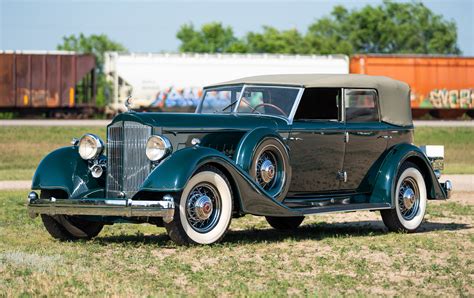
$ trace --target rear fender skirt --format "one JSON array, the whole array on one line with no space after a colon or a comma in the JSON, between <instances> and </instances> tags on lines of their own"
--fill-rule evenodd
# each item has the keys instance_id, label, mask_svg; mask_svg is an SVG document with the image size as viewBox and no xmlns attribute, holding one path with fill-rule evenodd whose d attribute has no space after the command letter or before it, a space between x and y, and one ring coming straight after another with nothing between
<instances>
[{"instance_id":1,"label":"rear fender skirt","mask_svg":"<svg viewBox=\"0 0 474 298\"><path fill-rule=\"evenodd\" d=\"M231 177L227 177L234 182L236 193L234 193L234 199L238 200L242 213L247 213L256 215L275 216L299 216L303 213L299 211L291 209L276 201L255 183L252 178L233 161L220 152L212 148L195 146L183 149L176 152L161 162L150 174L144 182L140 190L135 196L138 197L142 191L162 192L172 192L174 193L182 191L196 170L205 165L211 164L224 169Z\"/></svg>"},{"instance_id":2,"label":"rear fender skirt","mask_svg":"<svg viewBox=\"0 0 474 298\"><path fill-rule=\"evenodd\" d=\"M88 162L82 159L79 155L76 146L63 147L56 150L44 157L37 168L32 181L32 189L36 190L49 189L58 189L63 190L67 193L69 198L79 198L96 190L102 190L105 186L105 181L104 176L98 179L92 177L88 166Z\"/></svg>"},{"instance_id":3,"label":"rear fender skirt","mask_svg":"<svg viewBox=\"0 0 474 298\"><path fill-rule=\"evenodd\" d=\"M258 127L246 133L242 138L237 146L234 156L235 163L241 167L245 172L249 172L254 153L257 147L262 140L269 137L275 138L279 140L284 144L285 144L280 135L274 130L267 127Z\"/></svg>"},{"instance_id":4,"label":"rear fender skirt","mask_svg":"<svg viewBox=\"0 0 474 298\"><path fill-rule=\"evenodd\" d=\"M422 151L416 146L406 143L401 143L390 148L377 174L374 188L369 201L371 203L388 203L394 206L395 202L392 202L392 195L395 191L397 174L400 167L406 160L415 163L421 170L426 182L428 197L430 199L446 199L447 196L436 178L429 161Z\"/></svg>"}]
</instances>

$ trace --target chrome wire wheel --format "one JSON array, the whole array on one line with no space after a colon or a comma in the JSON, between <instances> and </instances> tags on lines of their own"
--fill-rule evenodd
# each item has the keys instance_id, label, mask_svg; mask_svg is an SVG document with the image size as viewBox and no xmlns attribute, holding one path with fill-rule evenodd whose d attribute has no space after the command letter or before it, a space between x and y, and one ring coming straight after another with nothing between
<instances>
[{"instance_id":1,"label":"chrome wire wheel","mask_svg":"<svg viewBox=\"0 0 474 298\"><path fill-rule=\"evenodd\" d=\"M276 158L274 153L270 150L265 150L267 151L262 152L260 156L258 157L256 166L255 171L256 169L255 175L258 183L266 190L271 189L275 184L277 173L276 168L278 164L277 158Z\"/></svg>"},{"instance_id":2,"label":"chrome wire wheel","mask_svg":"<svg viewBox=\"0 0 474 298\"><path fill-rule=\"evenodd\" d=\"M409 162L403 163L398 172L396 180L396 184L393 190L392 205L393 208L389 209L381 210L381 213L383 221L390 231L394 231L413 232L417 230L423 221L426 210L427 202L427 189L423 174L416 164Z\"/></svg>"},{"instance_id":3,"label":"chrome wire wheel","mask_svg":"<svg viewBox=\"0 0 474 298\"><path fill-rule=\"evenodd\" d=\"M200 183L192 189L188 196L186 204L186 218L189 224L196 232L203 233L207 233L215 227L219 220L221 212L221 199L219 193L215 187L208 183Z\"/></svg>"},{"instance_id":4,"label":"chrome wire wheel","mask_svg":"<svg viewBox=\"0 0 474 298\"><path fill-rule=\"evenodd\" d=\"M420 202L420 194L419 190L418 185L413 177L406 177L401 183L398 192L398 203L400 210L401 216L406 220L412 220L417 214L419 210Z\"/></svg>"},{"instance_id":5,"label":"chrome wire wheel","mask_svg":"<svg viewBox=\"0 0 474 298\"><path fill-rule=\"evenodd\" d=\"M283 154L280 149L276 146L272 144L268 144L259 151L261 152L257 155L253 174L256 181L261 187L272 195L278 195L282 190L285 184L286 174L286 166L283 160Z\"/></svg>"}]
</instances>

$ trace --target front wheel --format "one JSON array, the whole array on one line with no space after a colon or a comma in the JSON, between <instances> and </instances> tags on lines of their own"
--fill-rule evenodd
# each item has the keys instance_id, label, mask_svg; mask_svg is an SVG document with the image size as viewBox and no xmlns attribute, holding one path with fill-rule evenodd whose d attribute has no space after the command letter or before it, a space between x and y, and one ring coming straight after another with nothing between
<instances>
[{"instance_id":1,"label":"front wheel","mask_svg":"<svg viewBox=\"0 0 474 298\"><path fill-rule=\"evenodd\" d=\"M51 236L62 241L72 241L82 239L90 239L98 235L102 229L104 225L103 223L90 221L74 216L57 215L51 216L43 214L42 213L41 218L46 229Z\"/></svg>"},{"instance_id":2,"label":"front wheel","mask_svg":"<svg viewBox=\"0 0 474 298\"><path fill-rule=\"evenodd\" d=\"M232 191L228 180L224 174L217 168L210 166L205 166L196 172L188 182L180 197L177 201L177 206L173 221L164 224L170 238L176 243L180 245L197 244L211 244L220 241L224 236L231 222L233 201L232 200Z\"/></svg>"},{"instance_id":3,"label":"front wheel","mask_svg":"<svg viewBox=\"0 0 474 298\"><path fill-rule=\"evenodd\" d=\"M397 178L397 183L395 189L394 197L392 201L395 204L394 209L385 210L381 210L382 219L384 223L390 231L415 232L422 223L426 211L427 199L427 194L426 185L422 174L418 167L414 164L406 161L400 168Z\"/></svg>"}]
</instances>

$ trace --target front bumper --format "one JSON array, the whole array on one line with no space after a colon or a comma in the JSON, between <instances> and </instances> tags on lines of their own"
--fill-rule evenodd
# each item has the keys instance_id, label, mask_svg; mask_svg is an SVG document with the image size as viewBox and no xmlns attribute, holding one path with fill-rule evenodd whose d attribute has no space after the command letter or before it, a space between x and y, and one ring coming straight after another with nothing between
<instances>
[{"instance_id":1,"label":"front bumper","mask_svg":"<svg viewBox=\"0 0 474 298\"><path fill-rule=\"evenodd\" d=\"M153 201L148 201L125 199L72 199L56 199L52 197L49 199L40 199L35 192L31 192L28 197L28 214L33 218L40 214L53 215L81 215L104 216L139 217L162 217L164 222L171 222L173 219L175 206L173 198L169 195L164 195L163 200Z\"/></svg>"}]
</instances>

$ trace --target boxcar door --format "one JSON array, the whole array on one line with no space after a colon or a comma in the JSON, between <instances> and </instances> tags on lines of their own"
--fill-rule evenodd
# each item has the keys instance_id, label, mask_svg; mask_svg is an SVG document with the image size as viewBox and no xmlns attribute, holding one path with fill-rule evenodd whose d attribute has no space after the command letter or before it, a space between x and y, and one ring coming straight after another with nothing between
<instances>
[{"instance_id":1,"label":"boxcar door","mask_svg":"<svg viewBox=\"0 0 474 298\"><path fill-rule=\"evenodd\" d=\"M387 139L385 135L384 126L380 121L378 102L378 96L376 90L370 89L344 89L344 115L346 123L346 145L344 159L344 167L342 174L341 189L346 190L370 191L371 187L370 183L369 174L375 174L377 166L377 162L381 161L381 156L387 148Z\"/></svg>"},{"instance_id":2,"label":"boxcar door","mask_svg":"<svg viewBox=\"0 0 474 298\"><path fill-rule=\"evenodd\" d=\"M337 173L342 170L344 149L344 125L339 107L342 106L342 88L306 88L294 116L288 144L290 148L290 160L292 168L292 179L289 196L300 194L307 194L331 191L337 191L339 187L339 180L337 180Z\"/></svg>"}]
</instances>

